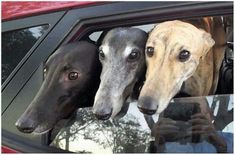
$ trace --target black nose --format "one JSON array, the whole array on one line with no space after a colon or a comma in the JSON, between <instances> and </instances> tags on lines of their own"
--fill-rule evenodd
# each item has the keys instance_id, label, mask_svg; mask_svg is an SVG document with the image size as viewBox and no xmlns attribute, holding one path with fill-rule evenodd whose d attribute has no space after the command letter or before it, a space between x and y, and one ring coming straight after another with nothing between
<instances>
[{"instance_id":1,"label":"black nose","mask_svg":"<svg viewBox=\"0 0 235 155\"><path fill-rule=\"evenodd\" d=\"M148 115L152 115L156 113L158 106L158 104L156 103L152 97L147 96L145 97L141 97L138 101L138 107L140 111L141 112Z\"/></svg>"},{"instance_id":2,"label":"black nose","mask_svg":"<svg viewBox=\"0 0 235 155\"><path fill-rule=\"evenodd\" d=\"M30 119L25 120L27 119L20 119L22 118L18 119L16 123L15 124L15 125L19 131L23 132L24 133L32 133L35 129L35 123Z\"/></svg>"},{"instance_id":3,"label":"black nose","mask_svg":"<svg viewBox=\"0 0 235 155\"><path fill-rule=\"evenodd\" d=\"M102 109L98 111L94 112L96 117L98 118L96 119L103 120L107 120L111 117L112 113L112 109L109 109L105 108L103 109Z\"/></svg>"}]
</instances>

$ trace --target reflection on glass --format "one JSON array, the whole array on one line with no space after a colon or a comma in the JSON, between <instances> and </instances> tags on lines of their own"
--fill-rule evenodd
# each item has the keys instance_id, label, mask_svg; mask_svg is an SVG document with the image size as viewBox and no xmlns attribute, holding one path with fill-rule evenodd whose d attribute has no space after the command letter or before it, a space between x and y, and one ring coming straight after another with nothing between
<instances>
[{"instance_id":1,"label":"reflection on glass","mask_svg":"<svg viewBox=\"0 0 235 155\"><path fill-rule=\"evenodd\" d=\"M73 125L63 128L54 140L52 145L61 148L75 152L100 153L109 153L116 152L114 153L125 152L145 152L148 146L148 141L147 141L150 137L150 130L146 130L142 128L139 122L138 118L130 114L128 114L124 117L120 119L116 120L115 119L106 121L98 121L92 113L91 108L84 108L77 111L76 121L71 123Z\"/></svg>"},{"instance_id":2,"label":"reflection on glass","mask_svg":"<svg viewBox=\"0 0 235 155\"><path fill-rule=\"evenodd\" d=\"M59 133L54 140L51 145L57 147L74 152L85 153L118 153L169 152L188 152L192 153L199 152L203 153L210 152L232 152L233 148L233 96L226 95L222 96L216 96L188 98L179 98L174 100L163 113L158 116L148 116L155 121L150 121L140 113L136 106L136 102L131 103L128 111L126 115L119 119L114 119L106 121L99 121L94 117L90 108L79 109L77 112L76 118L71 120ZM213 112L217 109L217 115ZM151 130L147 126L153 126Z\"/></svg>"},{"instance_id":3,"label":"reflection on glass","mask_svg":"<svg viewBox=\"0 0 235 155\"><path fill-rule=\"evenodd\" d=\"M229 111L229 102L231 98L228 96L212 96L214 97L202 98L193 98L175 99L160 116L158 121L154 125L152 129L152 136L155 137L155 141L152 144L151 148L151 152L180 152L178 153L186 152L195 153L220 152L232 152L233 148L233 137L232 130L227 132L221 130L231 122L233 117L233 111L231 108ZM218 111L216 116L213 115L217 103ZM234 103L231 101L230 106ZM209 107L211 104L211 108Z\"/></svg>"},{"instance_id":4,"label":"reflection on glass","mask_svg":"<svg viewBox=\"0 0 235 155\"><path fill-rule=\"evenodd\" d=\"M36 42L45 32L48 29L49 25L44 25L40 26L29 28L13 31L2 33L2 83L4 82L17 65Z\"/></svg>"}]
</instances>

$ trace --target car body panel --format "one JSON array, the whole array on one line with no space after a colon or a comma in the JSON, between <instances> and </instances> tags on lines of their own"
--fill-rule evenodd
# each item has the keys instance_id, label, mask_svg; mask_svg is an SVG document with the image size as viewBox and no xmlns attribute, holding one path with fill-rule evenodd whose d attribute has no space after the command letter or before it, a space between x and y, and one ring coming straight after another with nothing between
<instances>
[{"instance_id":1,"label":"car body panel","mask_svg":"<svg viewBox=\"0 0 235 155\"><path fill-rule=\"evenodd\" d=\"M12 2L2 2L2 19L3 21L16 19L18 18L27 17L40 14L58 11L64 10L68 10L73 8L82 7L86 7L99 2L91 1L53 1L55 2L49 1L38 1L33 3L31 2L26 2L14 1Z\"/></svg>"},{"instance_id":2,"label":"car body panel","mask_svg":"<svg viewBox=\"0 0 235 155\"><path fill-rule=\"evenodd\" d=\"M2 149L2 153L19 153L19 152L10 148L6 146L2 146L1 149Z\"/></svg>"}]
</instances>

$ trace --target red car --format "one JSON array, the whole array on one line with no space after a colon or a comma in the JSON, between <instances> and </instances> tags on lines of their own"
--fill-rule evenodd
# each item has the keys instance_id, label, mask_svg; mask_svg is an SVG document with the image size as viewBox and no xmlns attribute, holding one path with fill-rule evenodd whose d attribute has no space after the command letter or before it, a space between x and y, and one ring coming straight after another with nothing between
<instances>
[{"instance_id":1,"label":"red car","mask_svg":"<svg viewBox=\"0 0 235 155\"><path fill-rule=\"evenodd\" d=\"M43 80L43 62L60 46L78 40L82 40L88 38L96 42L100 36L101 32L115 27L126 26L135 26L149 32L153 26L153 24L168 20L194 18L198 18L208 16L218 16L229 17L233 16L233 2L173 2L169 1L165 2L83 2L73 1L63 2L2 2L2 153L20 153L27 152L31 153L48 152L96 152L93 150L87 149L79 142L75 148L65 142L59 143L60 136L67 133L63 140L72 142L71 138L76 139L72 136L79 133L68 134L67 129L72 126L71 124L61 129L57 130L56 128L45 134L39 135L32 135L19 132L15 126L16 121L30 103L36 94ZM130 135L124 134L123 136L126 141L125 146L114 149L110 151L115 153L120 152L124 153L131 152L146 152L148 147L146 143L147 139L140 137L135 140L128 141L133 136L140 133L137 132ZM218 101L226 100L227 110L231 112L231 108L233 95L233 88L230 87L233 83L233 76L227 78L231 81L226 80L218 91L218 95L224 93L227 95L217 97ZM217 110L216 120L219 122L223 118L228 121L219 126L218 124L218 129L222 130L233 121L233 117ZM233 56L226 60L229 64L233 70ZM216 104L211 104L213 110L224 108ZM134 128L139 124L128 124ZM98 147L92 143L91 147ZM224 84L229 87L223 88ZM107 129L110 126L106 124ZM122 143L116 143L120 146ZM87 139L92 138L88 136Z\"/></svg>"}]
</instances>

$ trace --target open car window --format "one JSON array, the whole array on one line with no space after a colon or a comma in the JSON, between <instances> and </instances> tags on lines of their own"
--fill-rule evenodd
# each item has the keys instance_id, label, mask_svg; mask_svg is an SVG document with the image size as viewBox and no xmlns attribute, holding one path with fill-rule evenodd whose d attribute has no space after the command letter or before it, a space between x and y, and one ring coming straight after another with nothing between
<instances>
[{"instance_id":1,"label":"open car window","mask_svg":"<svg viewBox=\"0 0 235 155\"><path fill-rule=\"evenodd\" d=\"M137 107L137 102L131 102L127 113L123 117L99 122L92 112L92 107L78 109L71 119L58 124L51 133L51 146L65 150L78 153L152 153L156 152L163 153L163 152L178 153L220 152L233 152L233 64L233 47L228 45L225 50L225 56L223 61L217 90L216 95L195 97L182 97L172 99L168 107L159 115L148 116L141 113ZM89 39L100 45L103 36L107 31L107 29L92 32L88 34ZM152 30L157 23L152 24L139 25L131 26L140 29L148 33ZM234 31L229 24L226 28L227 41L231 40L230 33ZM175 135L168 134L163 125L168 126L172 126L175 131ZM231 20L231 16L223 16L223 21ZM162 137L158 137L158 132L162 132L168 136ZM214 140L215 136L217 140L215 145ZM221 146L225 142L227 146ZM212 133L212 136L205 136ZM204 115L196 115L200 113Z\"/></svg>"},{"instance_id":2,"label":"open car window","mask_svg":"<svg viewBox=\"0 0 235 155\"><path fill-rule=\"evenodd\" d=\"M178 98L177 100L173 100L169 108L163 114L158 117L154 115L151 119L155 122L162 117L172 117L178 121L181 128L178 132L177 137L170 137L165 140L165 149L159 148L161 150L157 150L155 138L151 135L151 131L147 124L143 114L139 112L135 102L130 103L129 109L126 115L122 118L105 121L98 121L92 114L91 108L82 108L77 110L75 117L68 122L66 126L61 129L51 144L52 146L78 153L142 153L146 152L148 153L156 151L159 152L166 152L167 150L173 152L182 152L186 150L191 153L195 153L200 150L195 150L188 144L193 141L194 145L198 145L198 149L202 149L202 145L207 145L207 148L203 151L208 152L213 151L214 147L207 143L205 137L196 135L186 135L186 130L191 128L190 122L187 124L187 118L193 111L186 111L187 108L192 108L182 104L193 102L201 104L203 102L209 105L211 113L213 116L213 123L218 133L225 141L230 142L228 146L229 151L233 151L233 102L233 95L214 95L216 96L198 97L191 97L186 103L185 98ZM198 109L194 107L195 111L203 109ZM179 106L181 104L184 106ZM185 147L181 146L185 145Z\"/></svg>"}]
</instances>

